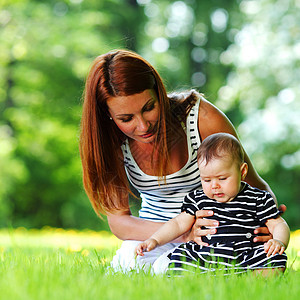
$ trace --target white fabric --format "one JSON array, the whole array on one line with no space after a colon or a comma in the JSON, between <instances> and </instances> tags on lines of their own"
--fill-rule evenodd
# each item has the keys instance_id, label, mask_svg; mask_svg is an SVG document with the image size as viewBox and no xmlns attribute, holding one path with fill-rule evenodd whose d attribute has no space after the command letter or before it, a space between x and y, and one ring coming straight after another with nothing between
<instances>
[{"instance_id":1,"label":"white fabric","mask_svg":"<svg viewBox=\"0 0 300 300\"><path fill-rule=\"evenodd\" d=\"M114 272L121 272L126 273L132 271L132 270L148 272L149 271L153 274L160 274L165 272L168 266L169 258L168 260L167 256L170 252L180 244L176 243L170 243L160 246L153 250L149 252L145 252L143 256L136 256L135 251L136 246L142 241L128 240L122 243L121 247L117 251L115 256L114 256L110 265L110 270Z\"/></svg>"}]
</instances>

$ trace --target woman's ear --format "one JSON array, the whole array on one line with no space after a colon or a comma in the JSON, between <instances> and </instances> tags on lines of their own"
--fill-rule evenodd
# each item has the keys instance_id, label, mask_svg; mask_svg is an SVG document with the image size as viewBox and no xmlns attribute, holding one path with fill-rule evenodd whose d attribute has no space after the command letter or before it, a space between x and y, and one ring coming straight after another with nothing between
<instances>
[{"instance_id":1,"label":"woman's ear","mask_svg":"<svg viewBox=\"0 0 300 300\"><path fill-rule=\"evenodd\" d=\"M247 163L244 162L241 166L240 168L241 174L241 179L244 180L248 172L248 167Z\"/></svg>"}]
</instances>

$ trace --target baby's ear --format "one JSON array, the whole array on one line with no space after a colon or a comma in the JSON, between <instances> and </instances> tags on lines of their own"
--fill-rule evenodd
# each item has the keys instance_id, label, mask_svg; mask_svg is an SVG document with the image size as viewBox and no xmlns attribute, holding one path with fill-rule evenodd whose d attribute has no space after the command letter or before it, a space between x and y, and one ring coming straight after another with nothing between
<instances>
[{"instance_id":1,"label":"baby's ear","mask_svg":"<svg viewBox=\"0 0 300 300\"><path fill-rule=\"evenodd\" d=\"M241 174L241 179L244 180L248 172L248 167L247 163L244 162L241 166L240 168Z\"/></svg>"}]
</instances>

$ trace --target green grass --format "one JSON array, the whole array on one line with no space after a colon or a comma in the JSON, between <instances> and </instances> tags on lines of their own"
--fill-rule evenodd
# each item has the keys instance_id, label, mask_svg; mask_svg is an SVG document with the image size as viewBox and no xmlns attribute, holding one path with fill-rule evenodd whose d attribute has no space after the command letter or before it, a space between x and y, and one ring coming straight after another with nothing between
<instances>
[{"instance_id":1,"label":"green grass","mask_svg":"<svg viewBox=\"0 0 300 300\"><path fill-rule=\"evenodd\" d=\"M24 300L45 299L144 299L199 299L203 300L220 299L266 299L270 300L281 299L298 299L300 294L300 270L295 270L293 260L299 261L298 250L294 248L289 255L290 264L284 275L264 278L250 274L228 276L190 275L179 277L152 276L148 274L138 274L134 272L126 275L122 274L112 275L106 274L106 269L119 243L118 241L106 233L78 232L47 229L43 231L29 231L23 230L11 231L0 231L0 299L20 299Z\"/></svg>"}]
</instances>

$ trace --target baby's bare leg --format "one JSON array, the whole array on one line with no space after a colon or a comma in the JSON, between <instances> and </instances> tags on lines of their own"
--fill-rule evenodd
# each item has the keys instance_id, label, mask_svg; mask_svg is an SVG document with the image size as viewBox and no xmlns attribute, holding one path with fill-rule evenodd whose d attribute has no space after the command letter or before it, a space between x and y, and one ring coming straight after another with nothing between
<instances>
[{"instance_id":1,"label":"baby's bare leg","mask_svg":"<svg viewBox=\"0 0 300 300\"><path fill-rule=\"evenodd\" d=\"M262 268L264 269L259 269L253 270L253 273L256 275L263 275L261 276L266 277L275 275L279 275L283 273L284 273L284 272L286 268L275 268L271 269L273 268L268 269L264 268L266 269Z\"/></svg>"}]
</instances>

